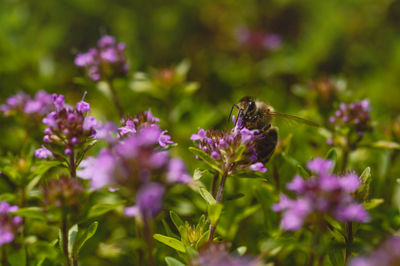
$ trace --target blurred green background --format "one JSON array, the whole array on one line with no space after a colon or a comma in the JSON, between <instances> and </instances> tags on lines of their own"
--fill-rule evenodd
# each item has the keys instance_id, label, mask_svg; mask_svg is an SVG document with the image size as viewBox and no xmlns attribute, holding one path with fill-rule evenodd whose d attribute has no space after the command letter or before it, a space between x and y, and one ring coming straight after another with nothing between
<instances>
[{"instance_id":1,"label":"blurred green background","mask_svg":"<svg viewBox=\"0 0 400 266\"><path fill-rule=\"evenodd\" d=\"M326 117L318 115L316 99L310 96L313 82L328 77L346 91L338 98L342 101L352 101L367 98L371 101L376 129L372 139L399 140L400 136L391 133L391 124L400 112L400 1L382 0L313 1L309 0L236 1L226 0L178 0L174 1L150 0L143 1L113 0L41 0L0 0L0 103L20 90L32 94L39 90L65 94L67 102L74 103L82 97L84 90L88 91L87 100L93 108L96 119L118 121L117 114L108 98L94 84L82 79L83 72L73 64L77 52L86 51L105 33L127 44L127 55L131 69L127 80L121 81L117 87L124 108L131 114L151 108L179 146L174 152L183 156L191 171L198 163L186 149L191 143L188 138L199 128L230 128L227 119L231 105L247 94L268 102L279 111L302 116L323 124ZM186 80L200 85L194 94L166 93L161 96L137 89L138 72L146 72L153 79L160 71L178 66L183 61L183 68L190 66ZM323 156L329 148L322 136L315 134L316 130L289 124L281 126L281 137L294 133L291 155L303 163L315 156ZM353 163L352 167L359 173L369 164L380 179L375 194L381 194L380 188L390 184L388 198L392 197L396 177L400 177L399 167L382 168L382 162L387 162L392 154L385 151L374 151L366 155L362 151L358 154L364 164ZM0 117L0 155L10 151L18 152L24 133L15 122L15 117ZM254 32L279 35L281 39L278 49L267 49L258 43L242 44L238 38L238 31L244 28ZM178 202L171 199L167 205L178 210L187 210L186 214L196 216L191 204L192 198ZM117 239L126 232L120 227L112 234L102 233L96 239ZM95 250L107 253L111 247L102 244L89 247L86 255ZM239 242L247 242L258 233L240 234ZM113 218L104 221L103 228L112 228ZM122 263L130 260L128 255L117 260ZM328 107L332 112L337 105ZM384 182L389 175L394 178ZM257 215L254 221L260 223ZM254 254L256 247L250 247ZM291 179L289 174L284 178Z\"/></svg>"}]
</instances>

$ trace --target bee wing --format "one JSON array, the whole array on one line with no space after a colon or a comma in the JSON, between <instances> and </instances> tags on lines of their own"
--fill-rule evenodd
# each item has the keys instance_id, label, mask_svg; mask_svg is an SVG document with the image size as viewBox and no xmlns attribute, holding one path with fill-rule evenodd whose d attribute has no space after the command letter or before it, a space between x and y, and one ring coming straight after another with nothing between
<instances>
[{"instance_id":1,"label":"bee wing","mask_svg":"<svg viewBox=\"0 0 400 266\"><path fill-rule=\"evenodd\" d=\"M274 111L270 113L273 117L287 119L291 121L293 121L299 123L304 124L315 127L320 127L318 124L309 120L305 119L292 115L287 114Z\"/></svg>"}]
</instances>

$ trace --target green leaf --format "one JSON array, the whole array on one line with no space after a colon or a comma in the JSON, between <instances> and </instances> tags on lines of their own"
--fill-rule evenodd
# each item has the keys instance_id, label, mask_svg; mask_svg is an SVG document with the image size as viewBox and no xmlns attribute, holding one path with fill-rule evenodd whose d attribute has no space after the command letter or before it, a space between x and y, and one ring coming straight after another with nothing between
<instances>
[{"instance_id":1,"label":"green leaf","mask_svg":"<svg viewBox=\"0 0 400 266\"><path fill-rule=\"evenodd\" d=\"M79 229L77 224L75 224L69 229L68 234L68 252L71 259L73 254L72 255L73 248L78 232Z\"/></svg>"},{"instance_id":2,"label":"green leaf","mask_svg":"<svg viewBox=\"0 0 400 266\"><path fill-rule=\"evenodd\" d=\"M199 192L203 199L207 201L207 203L211 205L216 203L216 201L212 195L208 192L208 190L203 187L200 187L199 190Z\"/></svg>"},{"instance_id":3,"label":"green leaf","mask_svg":"<svg viewBox=\"0 0 400 266\"><path fill-rule=\"evenodd\" d=\"M178 229L179 227L184 225L184 223L180 217L173 211L171 209L170 213L170 217L176 228Z\"/></svg>"},{"instance_id":4,"label":"green leaf","mask_svg":"<svg viewBox=\"0 0 400 266\"><path fill-rule=\"evenodd\" d=\"M302 176L305 177L309 177L310 175L298 161L292 157L287 154L283 152L281 154L284 160L297 169L298 173Z\"/></svg>"},{"instance_id":5,"label":"green leaf","mask_svg":"<svg viewBox=\"0 0 400 266\"><path fill-rule=\"evenodd\" d=\"M337 152L335 148L331 148L327 153L325 157L327 159L332 161L333 163L332 171L334 169L337 161Z\"/></svg>"},{"instance_id":6,"label":"green leaf","mask_svg":"<svg viewBox=\"0 0 400 266\"><path fill-rule=\"evenodd\" d=\"M24 207L26 208L21 208L14 212L12 213L15 215L21 216L26 218L35 219L39 220L44 221L46 220L44 215L42 211L39 207Z\"/></svg>"},{"instance_id":7,"label":"green leaf","mask_svg":"<svg viewBox=\"0 0 400 266\"><path fill-rule=\"evenodd\" d=\"M86 229L81 229L79 230L72 248L72 256L74 256L74 258L78 258L79 254L80 251L84 244L96 233L98 227L98 223L99 222L95 221Z\"/></svg>"},{"instance_id":8,"label":"green leaf","mask_svg":"<svg viewBox=\"0 0 400 266\"><path fill-rule=\"evenodd\" d=\"M373 199L372 199L368 201L363 203L363 205L367 211L368 210L375 208L380 205L384 202L384 199L380 198L375 198Z\"/></svg>"},{"instance_id":9,"label":"green leaf","mask_svg":"<svg viewBox=\"0 0 400 266\"><path fill-rule=\"evenodd\" d=\"M93 205L90 209L87 215L87 219L91 219L102 215L108 212L113 210L117 207L122 205L126 202L124 201L120 201L120 202L109 204L105 203L101 203Z\"/></svg>"},{"instance_id":10,"label":"green leaf","mask_svg":"<svg viewBox=\"0 0 400 266\"><path fill-rule=\"evenodd\" d=\"M185 264L184 264L178 260L172 257L167 257L169 256L165 257L165 262L166 262L168 266L185 266Z\"/></svg>"},{"instance_id":11,"label":"green leaf","mask_svg":"<svg viewBox=\"0 0 400 266\"><path fill-rule=\"evenodd\" d=\"M167 236L172 237L177 237L177 235L172 232L169 226L165 220L166 219L163 219L161 220L165 231L167 235Z\"/></svg>"},{"instance_id":12,"label":"green leaf","mask_svg":"<svg viewBox=\"0 0 400 266\"><path fill-rule=\"evenodd\" d=\"M364 201L367 200L369 193L371 178L371 171L370 167L366 167L365 169L360 176L361 182L361 186L358 188L357 193L359 198Z\"/></svg>"},{"instance_id":13,"label":"green leaf","mask_svg":"<svg viewBox=\"0 0 400 266\"><path fill-rule=\"evenodd\" d=\"M378 148L389 149L395 149L400 150L400 144L396 142L384 141L378 141L374 143L373 142L372 147Z\"/></svg>"},{"instance_id":14,"label":"green leaf","mask_svg":"<svg viewBox=\"0 0 400 266\"><path fill-rule=\"evenodd\" d=\"M184 244L179 240L171 237L166 236L159 234L154 234L154 239L180 252L185 253L186 251Z\"/></svg>"},{"instance_id":15,"label":"green leaf","mask_svg":"<svg viewBox=\"0 0 400 266\"><path fill-rule=\"evenodd\" d=\"M208 213L210 221L212 224L216 224L219 219L222 212L223 206L221 203L216 203L214 204L210 204L208 207Z\"/></svg>"},{"instance_id":16,"label":"green leaf","mask_svg":"<svg viewBox=\"0 0 400 266\"><path fill-rule=\"evenodd\" d=\"M11 266L25 266L26 264L26 253L25 248L20 248L18 251L14 252L6 257Z\"/></svg>"},{"instance_id":17,"label":"green leaf","mask_svg":"<svg viewBox=\"0 0 400 266\"><path fill-rule=\"evenodd\" d=\"M201 178L208 177L208 176L211 177L214 175L208 170L202 170L198 168L196 169L195 170L193 175L193 179L196 181L200 180Z\"/></svg>"},{"instance_id":18,"label":"green leaf","mask_svg":"<svg viewBox=\"0 0 400 266\"><path fill-rule=\"evenodd\" d=\"M200 159L209 166L215 170L221 173L222 173L222 171L218 165L215 161L215 160L210 157L207 153L200 149L193 147L189 147L189 150Z\"/></svg>"}]
</instances>

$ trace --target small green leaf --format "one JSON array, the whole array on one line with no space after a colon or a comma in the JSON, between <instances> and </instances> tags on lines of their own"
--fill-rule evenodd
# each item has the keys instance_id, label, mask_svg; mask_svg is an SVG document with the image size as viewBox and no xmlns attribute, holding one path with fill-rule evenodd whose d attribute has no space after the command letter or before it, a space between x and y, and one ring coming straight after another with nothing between
<instances>
[{"instance_id":1,"label":"small green leaf","mask_svg":"<svg viewBox=\"0 0 400 266\"><path fill-rule=\"evenodd\" d=\"M86 229L81 229L79 230L74 242L72 250L72 255L75 257L73 258L78 258L79 254L80 251L84 244L96 233L98 225L98 223L99 222L95 221Z\"/></svg>"},{"instance_id":2,"label":"small green leaf","mask_svg":"<svg viewBox=\"0 0 400 266\"><path fill-rule=\"evenodd\" d=\"M126 202L125 201L121 201L119 202L110 204L102 203L96 204L91 207L87 215L87 219L91 219L102 215L108 212L113 210L117 207L122 205Z\"/></svg>"},{"instance_id":3,"label":"small green leaf","mask_svg":"<svg viewBox=\"0 0 400 266\"><path fill-rule=\"evenodd\" d=\"M71 258L72 258L72 254L73 248L78 232L79 229L77 224L75 224L69 229L68 234L68 252Z\"/></svg>"},{"instance_id":4,"label":"small green leaf","mask_svg":"<svg viewBox=\"0 0 400 266\"><path fill-rule=\"evenodd\" d=\"M222 212L223 206L221 203L216 203L214 204L210 204L208 207L208 213L210 221L212 224L216 224L219 219Z\"/></svg>"},{"instance_id":5,"label":"small green leaf","mask_svg":"<svg viewBox=\"0 0 400 266\"><path fill-rule=\"evenodd\" d=\"M360 176L361 182L361 186L358 188L357 193L359 198L364 201L367 200L369 193L371 178L371 170L369 166L368 168L367 166Z\"/></svg>"},{"instance_id":6,"label":"small green leaf","mask_svg":"<svg viewBox=\"0 0 400 266\"><path fill-rule=\"evenodd\" d=\"M44 215L42 211L39 207L24 207L26 208L21 208L12 213L15 215L21 216L26 218L35 219L39 220L44 221L46 220Z\"/></svg>"},{"instance_id":7,"label":"small green leaf","mask_svg":"<svg viewBox=\"0 0 400 266\"><path fill-rule=\"evenodd\" d=\"M193 179L196 181L200 180L201 178L208 177L212 177L213 175L210 171L206 170L202 170L198 168L196 169L195 170L193 175Z\"/></svg>"},{"instance_id":8,"label":"small green leaf","mask_svg":"<svg viewBox=\"0 0 400 266\"><path fill-rule=\"evenodd\" d=\"M189 150L200 159L205 163L215 170L221 173L222 173L222 171L218 165L207 153L200 149L193 147L189 147Z\"/></svg>"},{"instance_id":9,"label":"small green leaf","mask_svg":"<svg viewBox=\"0 0 400 266\"><path fill-rule=\"evenodd\" d=\"M332 161L333 163L332 171L334 169L337 161L337 152L335 148L331 148L327 153L325 157L327 159Z\"/></svg>"},{"instance_id":10,"label":"small green leaf","mask_svg":"<svg viewBox=\"0 0 400 266\"><path fill-rule=\"evenodd\" d=\"M26 264L26 249L24 248L20 248L18 251L14 252L10 255L6 256L6 258L10 264L10 265L15 266L25 266Z\"/></svg>"},{"instance_id":11,"label":"small green leaf","mask_svg":"<svg viewBox=\"0 0 400 266\"><path fill-rule=\"evenodd\" d=\"M203 187L200 187L199 190L200 195L204 198L203 199L207 201L207 203L211 205L211 204L215 204L216 202L216 201L212 195Z\"/></svg>"},{"instance_id":12,"label":"small green leaf","mask_svg":"<svg viewBox=\"0 0 400 266\"><path fill-rule=\"evenodd\" d=\"M298 173L302 176L305 177L309 177L310 175L298 161L292 157L287 154L283 152L281 154L284 160L297 169Z\"/></svg>"},{"instance_id":13,"label":"small green leaf","mask_svg":"<svg viewBox=\"0 0 400 266\"><path fill-rule=\"evenodd\" d=\"M178 260L172 257L167 257L169 256L165 257L165 262L166 262L168 266L185 266L185 264L184 264Z\"/></svg>"},{"instance_id":14,"label":"small green leaf","mask_svg":"<svg viewBox=\"0 0 400 266\"><path fill-rule=\"evenodd\" d=\"M178 229L179 227L184 225L184 223L180 217L173 211L171 209L170 213L170 217L176 228Z\"/></svg>"},{"instance_id":15,"label":"small green leaf","mask_svg":"<svg viewBox=\"0 0 400 266\"><path fill-rule=\"evenodd\" d=\"M154 234L154 239L180 252L185 253L186 251L184 244L179 240L171 237L166 236L159 234Z\"/></svg>"},{"instance_id":16,"label":"small green leaf","mask_svg":"<svg viewBox=\"0 0 400 266\"><path fill-rule=\"evenodd\" d=\"M384 199L380 198L375 198L373 199L372 199L368 201L363 203L363 205L367 211L368 210L375 208L380 205L384 202Z\"/></svg>"}]
</instances>

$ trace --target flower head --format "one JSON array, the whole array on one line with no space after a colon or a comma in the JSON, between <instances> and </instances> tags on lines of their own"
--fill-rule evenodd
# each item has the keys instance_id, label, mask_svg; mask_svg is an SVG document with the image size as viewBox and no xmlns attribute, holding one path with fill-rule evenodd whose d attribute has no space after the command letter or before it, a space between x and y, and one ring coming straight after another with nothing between
<instances>
[{"instance_id":1,"label":"flower head","mask_svg":"<svg viewBox=\"0 0 400 266\"><path fill-rule=\"evenodd\" d=\"M0 203L0 246L5 245L3 244L11 243L14 239L16 234L20 231L22 222L22 218L19 216L15 216L11 213L17 210L18 210L18 206L13 206L8 203L9 202L3 201L1 202Z\"/></svg>"},{"instance_id":2,"label":"flower head","mask_svg":"<svg viewBox=\"0 0 400 266\"><path fill-rule=\"evenodd\" d=\"M25 93L20 92L8 98L5 104L1 105L1 110L4 115L9 115L13 113L20 113L25 115L28 117L36 120L39 119L54 109L51 95L42 90L38 91L34 97L32 97Z\"/></svg>"},{"instance_id":3,"label":"flower head","mask_svg":"<svg viewBox=\"0 0 400 266\"><path fill-rule=\"evenodd\" d=\"M75 65L79 67L85 68L87 76L94 81L98 81L101 79L105 79L110 78L116 76L122 76L126 74L129 68L126 61L125 50L126 47L124 43L117 43L114 37L107 35L101 37L96 46L90 49L85 53L81 53L76 56L75 61Z\"/></svg>"},{"instance_id":4,"label":"flower head","mask_svg":"<svg viewBox=\"0 0 400 266\"><path fill-rule=\"evenodd\" d=\"M293 180L287 184L287 188L297 194L297 199L289 199L286 195L282 195L279 203L273 205L273 210L279 212L283 212L283 217L280 225L286 230L295 231L299 230L307 220L313 217L321 217L321 215L311 215L317 213L321 214L325 213L338 220L344 222L348 221L359 222L367 222L369 219L369 215L361 204L356 202L351 193L355 192L360 185L360 180L353 172L343 176L336 176L329 173L332 166L332 162L321 158L316 158L308 163L309 169L318 174L305 180L299 176L295 176Z\"/></svg>"},{"instance_id":5,"label":"flower head","mask_svg":"<svg viewBox=\"0 0 400 266\"><path fill-rule=\"evenodd\" d=\"M370 113L371 109L369 99L363 100L348 104L342 103L339 105L339 109L335 111L335 114L329 118L329 122L339 128L343 127L347 127L351 129L353 133L357 134L360 138L365 132L372 131L373 127L371 123Z\"/></svg>"},{"instance_id":6,"label":"flower head","mask_svg":"<svg viewBox=\"0 0 400 266\"><path fill-rule=\"evenodd\" d=\"M258 161L257 154L255 147L255 141L262 136L256 134L257 131L237 126L229 132L221 131L199 129L197 134L193 134L191 138L197 146L197 148L207 153L219 165L221 170L231 172L242 170L248 170L261 172L263 173L267 171L263 163Z\"/></svg>"},{"instance_id":7,"label":"flower head","mask_svg":"<svg viewBox=\"0 0 400 266\"><path fill-rule=\"evenodd\" d=\"M53 103L55 110L47 114L47 116L42 119L43 124L48 126L45 131L44 141L47 143L48 148L43 147L35 152L36 157L41 158L48 158L58 150L64 151L64 154L68 156L75 152L73 151L80 148L91 139L95 136L96 131L95 129L97 122L95 118L87 115L87 112L91 110L89 104L83 101L78 102L75 108L72 107L65 104L65 99L63 95L52 94Z\"/></svg>"}]
</instances>

